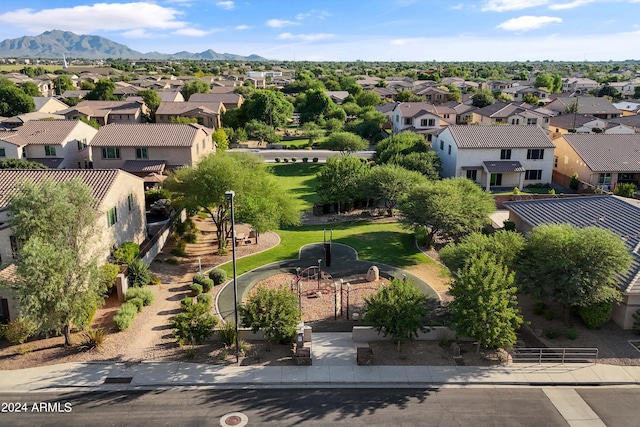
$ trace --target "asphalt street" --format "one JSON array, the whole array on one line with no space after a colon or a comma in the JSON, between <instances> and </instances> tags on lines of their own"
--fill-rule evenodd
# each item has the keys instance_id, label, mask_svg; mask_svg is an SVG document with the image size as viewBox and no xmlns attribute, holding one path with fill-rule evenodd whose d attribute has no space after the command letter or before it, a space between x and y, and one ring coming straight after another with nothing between
<instances>
[{"instance_id":1,"label":"asphalt street","mask_svg":"<svg viewBox=\"0 0 640 427\"><path fill-rule=\"evenodd\" d=\"M277 427L296 426L399 426L473 426L477 427L512 426L565 426L569 425L540 388L469 388L423 389L324 389L170 390L95 392L0 394L0 402L13 403L12 412L0 412L0 426L226 426L221 420L227 420L226 425ZM596 398L608 403L618 393L613 389L602 389ZM620 415L620 419L637 419L639 412L637 406ZM26 411L15 412L17 404ZM7 411L10 405L2 405ZM614 426L632 425L621 423Z\"/></svg>"}]
</instances>

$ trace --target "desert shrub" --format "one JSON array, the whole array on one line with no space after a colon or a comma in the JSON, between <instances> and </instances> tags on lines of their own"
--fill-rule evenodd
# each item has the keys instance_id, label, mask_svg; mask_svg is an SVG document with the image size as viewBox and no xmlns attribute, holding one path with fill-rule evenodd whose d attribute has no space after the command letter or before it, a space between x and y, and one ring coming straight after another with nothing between
<instances>
[{"instance_id":1,"label":"desert shrub","mask_svg":"<svg viewBox=\"0 0 640 427\"><path fill-rule=\"evenodd\" d=\"M212 270L208 273L210 279L214 281L214 286L218 286L225 282L227 280L227 276L226 271L217 268Z\"/></svg>"},{"instance_id":2,"label":"desert shrub","mask_svg":"<svg viewBox=\"0 0 640 427\"><path fill-rule=\"evenodd\" d=\"M292 164L293 163L297 162L297 158L296 157L292 157L291 160Z\"/></svg>"},{"instance_id":3,"label":"desert shrub","mask_svg":"<svg viewBox=\"0 0 640 427\"><path fill-rule=\"evenodd\" d=\"M302 160L303 163L308 163L309 158L307 157L303 157Z\"/></svg>"},{"instance_id":4,"label":"desert shrub","mask_svg":"<svg viewBox=\"0 0 640 427\"><path fill-rule=\"evenodd\" d=\"M210 308L202 304L192 304L182 313L177 314L170 323L170 327L174 330L174 335L178 344L181 345L192 343L199 343L213 334L218 321L218 318L210 312Z\"/></svg>"},{"instance_id":5,"label":"desert shrub","mask_svg":"<svg viewBox=\"0 0 640 427\"><path fill-rule=\"evenodd\" d=\"M313 163L318 163L319 160L318 157L314 157L312 160Z\"/></svg>"},{"instance_id":6,"label":"desert shrub","mask_svg":"<svg viewBox=\"0 0 640 427\"><path fill-rule=\"evenodd\" d=\"M138 298L142 300L144 306L148 306L152 304L154 300L154 293L150 289L142 288L130 288L125 295L125 302L135 298Z\"/></svg>"},{"instance_id":7,"label":"desert shrub","mask_svg":"<svg viewBox=\"0 0 640 427\"><path fill-rule=\"evenodd\" d=\"M151 274L151 278L149 284L150 285L158 285L162 282L161 281L160 277L154 274Z\"/></svg>"},{"instance_id":8,"label":"desert shrub","mask_svg":"<svg viewBox=\"0 0 640 427\"><path fill-rule=\"evenodd\" d=\"M202 293L197 296L197 300L198 304L202 304L210 308L212 307L213 303L213 296L210 294L206 293Z\"/></svg>"},{"instance_id":9,"label":"desert shrub","mask_svg":"<svg viewBox=\"0 0 640 427\"><path fill-rule=\"evenodd\" d=\"M554 329L550 329L546 331L545 336L549 339L555 339L559 337L560 336L560 332L558 330Z\"/></svg>"},{"instance_id":10,"label":"desert shrub","mask_svg":"<svg viewBox=\"0 0 640 427\"><path fill-rule=\"evenodd\" d=\"M620 196L629 198L633 198L636 192L637 188L637 186L633 183L618 183L613 191L615 195L619 195Z\"/></svg>"},{"instance_id":11,"label":"desert shrub","mask_svg":"<svg viewBox=\"0 0 640 427\"><path fill-rule=\"evenodd\" d=\"M604 302L583 307L579 307L577 310L578 314L588 328L593 329L598 328L611 319L612 309L612 302Z\"/></svg>"},{"instance_id":12,"label":"desert shrub","mask_svg":"<svg viewBox=\"0 0 640 427\"><path fill-rule=\"evenodd\" d=\"M136 297L128 300L128 302L136 306L138 312L141 312L143 308L144 304L143 300L140 298Z\"/></svg>"},{"instance_id":13,"label":"desert shrub","mask_svg":"<svg viewBox=\"0 0 640 427\"><path fill-rule=\"evenodd\" d=\"M190 289L193 296L197 296L201 294L203 290L203 286L197 283L193 283L190 285Z\"/></svg>"},{"instance_id":14,"label":"desert shrub","mask_svg":"<svg viewBox=\"0 0 640 427\"><path fill-rule=\"evenodd\" d=\"M546 320L550 321L554 319L555 317L554 312L548 309L544 311L543 316Z\"/></svg>"},{"instance_id":15,"label":"desert shrub","mask_svg":"<svg viewBox=\"0 0 640 427\"><path fill-rule=\"evenodd\" d=\"M210 279L205 275L201 273L197 273L194 277L193 279L193 283L196 283L202 286L203 292L209 292L213 289L214 285L214 281Z\"/></svg>"},{"instance_id":16,"label":"desert shrub","mask_svg":"<svg viewBox=\"0 0 640 427\"><path fill-rule=\"evenodd\" d=\"M181 222L182 221L175 221L172 225L173 231L180 236L183 236L188 233L196 233L198 230L196 225L194 221L189 217L185 221Z\"/></svg>"},{"instance_id":17,"label":"desert shrub","mask_svg":"<svg viewBox=\"0 0 640 427\"><path fill-rule=\"evenodd\" d=\"M170 265L175 265L173 266L179 265L180 261L176 258L175 257L171 257L167 259L166 260L165 262Z\"/></svg>"},{"instance_id":18,"label":"desert shrub","mask_svg":"<svg viewBox=\"0 0 640 427\"><path fill-rule=\"evenodd\" d=\"M139 255L140 251L140 246L133 242L124 242L119 248L114 251L113 255L114 261L118 264L129 264Z\"/></svg>"},{"instance_id":19,"label":"desert shrub","mask_svg":"<svg viewBox=\"0 0 640 427\"><path fill-rule=\"evenodd\" d=\"M570 181L569 186L572 190L577 191L579 188L580 183L578 174L576 173L574 173L571 177Z\"/></svg>"},{"instance_id":20,"label":"desert shrub","mask_svg":"<svg viewBox=\"0 0 640 427\"><path fill-rule=\"evenodd\" d=\"M578 334L576 330L574 329L569 329L566 334L567 338L570 340L575 340L578 338Z\"/></svg>"},{"instance_id":21,"label":"desert shrub","mask_svg":"<svg viewBox=\"0 0 640 427\"><path fill-rule=\"evenodd\" d=\"M180 302L180 307L184 310L186 311L192 304L193 306L193 299L194 298L186 296L188 297L184 297Z\"/></svg>"},{"instance_id":22,"label":"desert shrub","mask_svg":"<svg viewBox=\"0 0 640 427\"><path fill-rule=\"evenodd\" d=\"M195 283L202 284L205 279L206 279L206 275L202 273L196 273L193 278L191 283Z\"/></svg>"},{"instance_id":23,"label":"desert shrub","mask_svg":"<svg viewBox=\"0 0 640 427\"><path fill-rule=\"evenodd\" d=\"M84 329L92 323L94 317L98 307L96 303L91 303L84 306L83 307L81 312L77 319L74 323L75 328L80 329L80 330Z\"/></svg>"},{"instance_id":24,"label":"desert shrub","mask_svg":"<svg viewBox=\"0 0 640 427\"><path fill-rule=\"evenodd\" d=\"M18 317L8 323L5 329L4 334L8 341L14 344L22 344L29 338L35 334L37 329L35 323L28 319L23 317Z\"/></svg>"},{"instance_id":25,"label":"desert shrub","mask_svg":"<svg viewBox=\"0 0 640 427\"><path fill-rule=\"evenodd\" d=\"M126 302L120 306L113 319L115 324L119 331L123 331L130 327L138 311L137 306L129 302Z\"/></svg>"},{"instance_id":26,"label":"desert shrub","mask_svg":"<svg viewBox=\"0 0 640 427\"><path fill-rule=\"evenodd\" d=\"M177 240L175 247L174 247L170 250L170 254L176 256L181 257L185 257L186 255L186 242L179 240L178 242Z\"/></svg>"},{"instance_id":27,"label":"desert shrub","mask_svg":"<svg viewBox=\"0 0 640 427\"><path fill-rule=\"evenodd\" d=\"M186 243L193 244L197 243L197 235L194 233L190 232L184 234L183 239Z\"/></svg>"},{"instance_id":28,"label":"desert shrub","mask_svg":"<svg viewBox=\"0 0 640 427\"><path fill-rule=\"evenodd\" d=\"M292 292L286 288L274 289L270 289L260 286L255 293L253 293L239 309L243 325L250 328L255 334L259 329L263 331L267 340L274 342L283 344L292 342L295 336L296 327L300 319L297 296Z\"/></svg>"},{"instance_id":29,"label":"desert shrub","mask_svg":"<svg viewBox=\"0 0 640 427\"><path fill-rule=\"evenodd\" d=\"M289 158L285 157L286 158L283 158L284 163L288 163L289 162Z\"/></svg>"},{"instance_id":30,"label":"desert shrub","mask_svg":"<svg viewBox=\"0 0 640 427\"><path fill-rule=\"evenodd\" d=\"M105 330L102 328L98 328L96 329L90 329L84 332L82 345L88 349L99 348L103 345L106 340L107 335Z\"/></svg>"},{"instance_id":31,"label":"desert shrub","mask_svg":"<svg viewBox=\"0 0 640 427\"><path fill-rule=\"evenodd\" d=\"M0 339L1 339L5 337L5 333L7 328L7 325L5 324L0 324Z\"/></svg>"},{"instance_id":32,"label":"desert shrub","mask_svg":"<svg viewBox=\"0 0 640 427\"><path fill-rule=\"evenodd\" d=\"M280 163L281 161L282 160L278 157L277 157L274 159L276 163Z\"/></svg>"},{"instance_id":33,"label":"desert shrub","mask_svg":"<svg viewBox=\"0 0 640 427\"><path fill-rule=\"evenodd\" d=\"M156 190L151 190L145 191L145 204L150 205L162 199L171 199L171 194L168 190L164 189L160 189Z\"/></svg>"},{"instance_id":34,"label":"desert shrub","mask_svg":"<svg viewBox=\"0 0 640 427\"><path fill-rule=\"evenodd\" d=\"M106 292L115 284L116 278L120 271L120 267L116 264L106 263L99 267L99 280L101 284L100 288Z\"/></svg>"},{"instance_id":35,"label":"desert shrub","mask_svg":"<svg viewBox=\"0 0 640 427\"><path fill-rule=\"evenodd\" d=\"M235 346L236 332L235 327L235 323L231 322L225 322L216 332L218 338L222 344L228 347Z\"/></svg>"},{"instance_id":36,"label":"desert shrub","mask_svg":"<svg viewBox=\"0 0 640 427\"><path fill-rule=\"evenodd\" d=\"M533 314L538 315L542 315L547 309L547 304L542 301L536 301L533 306Z\"/></svg>"},{"instance_id":37,"label":"desert shrub","mask_svg":"<svg viewBox=\"0 0 640 427\"><path fill-rule=\"evenodd\" d=\"M151 279L151 274L148 266L138 259L131 261L128 267L128 281L131 286L139 287L144 286L150 283Z\"/></svg>"},{"instance_id":38,"label":"desert shrub","mask_svg":"<svg viewBox=\"0 0 640 427\"><path fill-rule=\"evenodd\" d=\"M504 225L504 229L507 231L515 231L516 229L515 222L507 220L506 219L503 223Z\"/></svg>"}]
</instances>

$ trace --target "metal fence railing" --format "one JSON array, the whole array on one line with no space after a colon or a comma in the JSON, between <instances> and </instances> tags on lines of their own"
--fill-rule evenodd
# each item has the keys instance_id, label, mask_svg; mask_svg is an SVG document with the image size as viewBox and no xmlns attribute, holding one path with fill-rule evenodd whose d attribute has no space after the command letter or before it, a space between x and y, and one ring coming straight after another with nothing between
<instances>
[{"instance_id":1,"label":"metal fence railing","mask_svg":"<svg viewBox=\"0 0 640 427\"><path fill-rule=\"evenodd\" d=\"M528 362L541 363L545 362L568 363L597 363L598 353L598 348L535 348L517 347L512 350L511 354L513 362Z\"/></svg>"}]
</instances>

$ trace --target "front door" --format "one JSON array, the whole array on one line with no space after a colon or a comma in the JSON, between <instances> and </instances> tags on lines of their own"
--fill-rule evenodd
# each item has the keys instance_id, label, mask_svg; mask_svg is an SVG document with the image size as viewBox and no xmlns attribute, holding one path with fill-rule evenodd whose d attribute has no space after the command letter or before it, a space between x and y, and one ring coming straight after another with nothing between
<instances>
[{"instance_id":1,"label":"front door","mask_svg":"<svg viewBox=\"0 0 640 427\"><path fill-rule=\"evenodd\" d=\"M490 181L490 185L493 186L501 186L502 184L502 174L500 173L492 173L491 176Z\"/></svg>"}]
</instances>

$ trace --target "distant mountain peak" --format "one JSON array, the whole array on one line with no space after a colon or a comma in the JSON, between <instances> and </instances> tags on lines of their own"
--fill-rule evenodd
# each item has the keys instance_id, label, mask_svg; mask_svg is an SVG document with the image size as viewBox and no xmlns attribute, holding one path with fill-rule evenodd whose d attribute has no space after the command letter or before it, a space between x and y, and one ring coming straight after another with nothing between
<instances>
[{"instance_id":1,"label":"distant mountain peak","mask_svg":"<svg viewBox=\"0 0 640 427\"><path fill-rule=\"evenodd\" d=\"M53 29L36 36L26 36L14 39L8 39L0 42L0 57L43 58L61 58L64 53L70 57L93 59L120 58L127 59L190 59L229 60L242 60L253 61L266 59L254 54L247 57L240 55L224 53L220 54L211 49L198 53L192 53L184 51L173 54L165 54L156 52L142 53L131 49L125 45L117 43L103 37L92 35L78 35L73 32Z\"/></svg>"}]
</instances>

